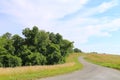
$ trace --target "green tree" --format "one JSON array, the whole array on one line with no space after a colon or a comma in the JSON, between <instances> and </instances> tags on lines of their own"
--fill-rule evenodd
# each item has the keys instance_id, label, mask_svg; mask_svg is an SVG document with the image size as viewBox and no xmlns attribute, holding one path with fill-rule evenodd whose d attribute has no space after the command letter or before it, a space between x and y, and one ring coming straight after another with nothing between
<instances>
[{"instance_id":1,"label":"green tree","mask_svg":"<svg viewBox=\"0 0 120 80\"><path fill-rule=\"evenodd\" d=\"M26 45L30 46L33 42L32 41L32 35L31 37L32 31L29 29L31 28L25 28L22 33L23 33L23 34L25 37L25 45Z\"/></svg>"},{"instance_id":2,"label":"green tree","mask_svg":"<svg viewBox=\"0 0 120 80\"><path fill-rule=\"evenodd\" d=\"M8 54L6 49L5 48L0 46L0 55L4 55Z\"/></svg>"},{"instance_id":3,"label":"green tree","mask_svg":"<svg viewBox=\"0 0 120 80\"><path fill-rule=\"evenodd\" d=\"M8 39L6 40L10 40L12 36L12 34L8 32L4 34L3 33L2 38Z\"/></svg>"},{"instance_id":4,"label":"green tree","mask_svg":"<svg viewBox=\"0 0 120 80\"><path fill-rule=\"evenodd\" d=\"M4 55L8 54L6 48L5 50L4 46L6 43L6 39L2 37L0 37L0 55Z\"/></svg>"},{"instance_id":5,"label":"green tree","mask_svg":"<svg viewBox=\"0 0 120 80\"><path fill-rule=\"evenodd\" d=\"M46 31L41 30L41 32L40 30L37 36L36 43L36 47L37 51L41 53L45 56L46 56L47 50L46 46L47 48L47 44L48 46L50 42L48 33L44 32Z\"/></svg>"},{"instance_id":6,"label":"green tree","mask_svg":"<svg viewBox=\"0 0 120 80\"><path fill-rule=\"evenodd\" d=\"M49 38L51 42L52 43L56 44L57 42L56 35L53 33L49 33Z\"/></svg>"},{"instance_id":7,"label":"green tree","mask_svg":"<svg viewBox=\"0 0 120 80\"><path fill-rule=\"evenodd\" d=\"M22 34L25 36L23 37L22 37L16 34L12 36L12 34L7 32L1 36L0 37L0 66L7 67L12 67L22 65L22 66L31 65L38 65L51 64L55 64L64 63L65 61L66 56L73 51L73 42L71 42L68 40L63 39L62 35L61 35L58 33L56 34L44 31L45 30L39 30L38 27L34 26L33 28L27 28L23 29ZM18 63L20 64L17 64Z\"/></svg>"},{"instance_id":8,"label":"green tree","mask_svg":"<svg viewBox=\"0 0 120 80\"><path fill-rule=\"evenodd\" d=\"M15 55L20 56L20 54L22 50L21 48L24 43L24 39L18 35L17 34L12 37L13 43L14 49L15 47L14 53Z\"/></svg>"},{"instance_id":9,"label":"green tree","mask_svg":"<svg viewBox=\"0 0 120 80\"><path fill-rule=\"evenodd\" d=\"M28 56L29 58L29 62L30 60L29 64L34 65L45 65L46 63L46 57L41 54L37 52L35 53L33 53Z\"/></svg>"},{"instance_id":10,"label":"green tree","mask_svg":"<svg viewBox=\"0 0 120 80\"><path fill-rule=\"evenodd\" d=\"M30 60L28 56L31 54L32 54L32 53L25 44L24 46L23 44L22 49L22 50L20 54L20 58L22 59L22 65L24 66L29 64L27 63L31 61L28 60Z\"/></svg>"},{"instance_id":11,"label":"green tree","mask_svg":"<svg viewBox=\"0 0 120 80\"><path fill-rule=\"evenodd\" d=\"M1 38L1 41L3 41L2 44L0 42L2 49L6 49L7 51L7 53L9 53L13 55L14 55L14 51L15 49L13 45L12 46L13 42L11 39L12 35L11 37L12 34L7 32L8 33L3 34Z\"/></svg>"},{"instance_id":12,"label":"green tree","mask_svg":"<svg viewBox=\"0 0 120 80\"><path fill-rule=\"evenodd\" d=\"M9 54L7 55L1 55L0 58L0 65L3 67L12 67L21 66L21 59L19 57L13 56Z\"/></svg>"},{"instance_id":13,"label":"green tree","mask_svg":"<svg viewBox=\"0 0 120 80\"><path fill-rule=\"evenodd\" d=\"M13 44L13 41L11 40L7 40L6 45L5 43L4 47L7 51L9 53L12 55L14 55L15 48L14 47L12 44Z\"/></svg>"},{"instance_id":14,"label":"green tree","mask_svg":"<svg viewBox=\"0 0 120 80\"><path fill-rule=\"evenodd\" d=\"M25 41L28 46L37 44L37 42L36 38L39 31L39 30L35 25L32 30L29 28L25 28L22 33L23 33L23 34L25 37Z\"/></svg>"},{"instance_id":15,"label":"green tree","mask_svg":"<svg viewBox=\"0 0 120 80\"><path fill-rule=\"evenodd\" d=\"M73 42L71 42L67 40L62 40L61 44L60 45L60 49L62 56L67 57L65 56L69 55L69 52L70 54L73 49Z\"/></svg>"},{"instance_id":16,"label":"green tree","mask_svg":"<svg viewBox=\"0 0 120 80\"><path fill-rule=\"evenodd\" d=\"M48 45L47 50L48 48L47 55L48 53L47 60L48 61L47 64L54 64L61 63L65 62L65 58L61 55L60 50L60 49L59 45L51 43L51 44Z\"/></svg>"},{"instance_id":17,"label":"green tree","mask_svg":"<svg viewBox=\"0 0 120 80\"><path fill-rule=\"evenodd\" d=\"M61 35L59 33L55 34L53 33L49 33L49 38L51 41L51 43L58 44L60 44L63 39Z\"/></svg>"},{"instance_id":18,"label":"green tree","mask_svg":"<svg viewBox=\"0 0 120 80\"><path fill-rule=\"evenodd\" d=\"M58 33L56 35L56 44L60 44L63 39L61 35Z\"/></svg>"},{"instance_id":19,"label":"green tree","mask_svg":"<svg viewBox=\"0 0 120 80\"><path fill-rule=\"evenodd\" d=\"M82 51L80 49L76 48L74 48L74 52L77 53L81 53Z\"/></svg>"}]
</instances>

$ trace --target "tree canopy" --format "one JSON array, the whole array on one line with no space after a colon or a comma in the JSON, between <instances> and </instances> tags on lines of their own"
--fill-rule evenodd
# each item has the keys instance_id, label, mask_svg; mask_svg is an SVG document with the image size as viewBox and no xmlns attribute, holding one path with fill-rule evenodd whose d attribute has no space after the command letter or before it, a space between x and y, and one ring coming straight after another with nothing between
<instances>
[{"instance_id":1,"label":"tree canopy","mask_svg":"<svg viewBox=\"0 0 120 80\"><path fill-rule=\"evenodd\" d=\"M74 48L74 52L77 53L81 53L82 51L80 49L76 48Z\"/></svg>"},{"instance_id":2,"label":"tree canopy","mask_svg":"<svg viewBox=\"0 0 120 80\"><path fill-rule=\"evenodd\" d=\"M72 50L73 52L73 42L69 41L70 40L63 39L62 35L58 34L60 33L55 34L52 32L47 32L43 30L39 30L38 27L34 26L32 29L28 28L25 28L22 32L22 33L24 37L19 36L18 34L12 35L12 34L8 32L0 36L0 67L12 67L21 66L38 65L48 65L64 63L65 61L65 57L69 55Z\"/></svg>"}]
</instances>

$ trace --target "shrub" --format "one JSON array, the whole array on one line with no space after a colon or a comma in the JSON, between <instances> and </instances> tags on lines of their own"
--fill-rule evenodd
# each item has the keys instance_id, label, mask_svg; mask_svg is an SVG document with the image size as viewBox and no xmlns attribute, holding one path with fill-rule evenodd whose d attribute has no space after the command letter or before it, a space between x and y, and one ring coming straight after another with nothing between
<instances>
[{"instance_id":1,"label":"shrub","mask_svg":"<svg viewBox=\"0 0 120 80\"><path fill-rule=\"evenodd\" d=\"M40 53L36 52L38 53L33 53L27 57L29 57L29 63L32 65L42 65L46 64L46 60L45 56L44 56Z\"/></svg>"},{"instance_id":2,"label":"shrub","mask_svg":"<svg viewBox=\"0 0 120 80\"><path fill-rule=\"evenodd\" d=\"M20 58L15 56L9 55L1 55L0 58L0 67L12 67L21 66L21 62L22 62Z\"/></svg>"},{"instance_id":3,"label":"shrub","mask_svg":"<svg viewBox=\"0 0 120 80\"><path fill-rule=\"evenodd\" d=\"M81 53L82 51L80 49L76 48L74 50L75 53Z\"/></svg>"}]
</instances>

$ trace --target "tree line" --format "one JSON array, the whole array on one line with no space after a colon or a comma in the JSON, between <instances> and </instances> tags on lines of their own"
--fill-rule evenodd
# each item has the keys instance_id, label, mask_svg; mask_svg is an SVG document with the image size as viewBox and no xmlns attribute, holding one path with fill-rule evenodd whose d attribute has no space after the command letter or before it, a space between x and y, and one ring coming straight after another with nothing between
<instances>
[{"instance_id":1,"label":"tree line","mask_svg":"<svg viewBox=\"0 0 120 80\"><path fill-rule=\"evenodd\" d=\"M58 33L54 34L53 32L47 32L43 30L39 30L38 27L34 26L32 29L28 28L23 29L22 33L23 35L23 37L17 34L13 35L12 34L8 32L0 36L0 67L9 67L24 66L41 65L50 65L64 63L65 61L66 56L68 56L73 50L73 42L69 41L70 40L63 39L62 35L61 35Z\"/></svg>"}]
</instances>

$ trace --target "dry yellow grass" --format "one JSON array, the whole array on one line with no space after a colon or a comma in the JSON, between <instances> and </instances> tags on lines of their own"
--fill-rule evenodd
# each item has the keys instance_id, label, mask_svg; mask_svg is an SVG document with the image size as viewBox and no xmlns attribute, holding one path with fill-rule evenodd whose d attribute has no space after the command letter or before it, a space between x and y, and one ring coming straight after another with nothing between
<instances>
[{"instance_id":1,"label":"dry yellow grass","mask_svg":"<svg viewBox=\"0 0 120 80\"><path fill-rule=\"evenodd\" d=\"M0 80L33 80L37 78L47 77L50 76L62 74L74 71L82 68L82 63L81 65L78 61L78 56L80 56L80 54L72 54L68 57L67 58L67 62L64 64L53 65L41 66L27 66L23 67L7 68L0 68Z\"/></svg>"},{"instance_id":2,"label":"dry yellow grass","mask_svg":"<svg viewBox=\"0 0 120 80\"><path fill-rule=\"evenodd\" d=\"M99 64L103 66L109 67L117 69L120 69L120 55L116 55L106 54L87 54L86 57L86 59L97 64Z\"/></svg>"},{"instance_id":3,"label":"dry yellow grass","mask_svg":"<svg viewBox=\"0 0 120 80\"><path fill-rule=\"evenodd\" d=\"M32 72L33 72L45 70L52 70L64 67L70 67L75 65L75 63L73 62L69 63L61 64L56 65L42 66L27 66L23 67L9 68L0 68L0 72L1 70L0 75L12 75L20 73L19 74L25 73Z\"/></svg>"}]
</instances>

